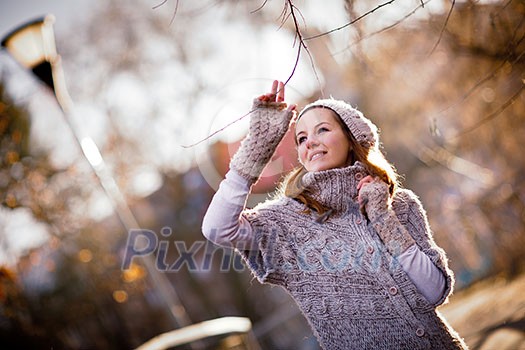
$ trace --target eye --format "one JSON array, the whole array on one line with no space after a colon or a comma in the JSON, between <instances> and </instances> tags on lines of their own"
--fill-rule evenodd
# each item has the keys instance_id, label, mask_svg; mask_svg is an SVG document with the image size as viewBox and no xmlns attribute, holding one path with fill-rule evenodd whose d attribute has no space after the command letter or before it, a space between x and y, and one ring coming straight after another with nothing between
<instances>
[{"instance_id":1,"label":"eye","mask_svg":"<svg viewBox=\"0 0 525 350\"><path fill-rule=\"evenodd\" d=\"M329 131L329 129L325 127L321 127L318 129L318 133L320 133L324 132Z\"/></svg>"},{"instance_id":2,"label":"eye","mask_svg":"<svg viewBox=\"0 0 525 350\"><path fill-rule=\"evenodd\" d=\"M301 144L306 141L306 137L304 136L302 136L298 138L297 141L298 144Z\"/></svg>"}]
</instances>

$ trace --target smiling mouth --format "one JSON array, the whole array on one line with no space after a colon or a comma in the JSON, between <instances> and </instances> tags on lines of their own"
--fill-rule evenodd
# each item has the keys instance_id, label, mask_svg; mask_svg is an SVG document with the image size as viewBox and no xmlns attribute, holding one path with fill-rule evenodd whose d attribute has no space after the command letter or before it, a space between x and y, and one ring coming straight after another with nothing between
<instances>
[{"instance_id":1,"label":"smiling mouth","mask_svg":"<svg viewBox=\"0 0 525 350\"><path fill-rule=\"evenodd\" d=\"M310 161L313 161L320 158L320 157L324 156L326 152L319 152L317 153L316 153L310 157Z\"/></svg>"}]
</instances>

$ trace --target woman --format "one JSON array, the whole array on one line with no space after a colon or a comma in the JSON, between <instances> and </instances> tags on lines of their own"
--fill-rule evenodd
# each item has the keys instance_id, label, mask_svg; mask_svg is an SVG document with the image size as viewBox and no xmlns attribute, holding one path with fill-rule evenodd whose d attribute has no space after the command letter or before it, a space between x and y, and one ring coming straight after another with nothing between
<instances>
[{"instance_id":1,"label":"woman","mask_svg":"<svg viewBox=\"0 0 525 350\"><path fill-rule=\"evenodd\" d=\"M286 132L297 106L284 104L284 84L274 81L271 92L255 99L249 132L231 161L230 168L213 199L203 220L203 233L210 240L221 245L235 247L260 282L279 285L286 289L297 303L324 349L465 349L466 345L434 308L445 302L452 290L453 278L443 251L434 243L424 210L418 199L411 191L397 188L396 174L379 150L377 128L358 111L342 101L320 100L305 107L295 121L295 136L300 166L284 180L279 198L260 204L252 210L245 209L246 198Z\"/></svg>"}]
</instances>

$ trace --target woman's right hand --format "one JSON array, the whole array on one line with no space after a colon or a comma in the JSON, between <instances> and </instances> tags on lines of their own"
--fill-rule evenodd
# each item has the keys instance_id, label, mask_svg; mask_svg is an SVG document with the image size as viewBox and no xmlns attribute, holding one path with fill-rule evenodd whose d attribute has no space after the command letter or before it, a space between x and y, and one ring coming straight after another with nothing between
<instances>
[{"instance_id":1,"label":"woman's right hand","mask_svg":"<svg viewBox=\"0 0 525 350\"><path fill-rule=\"evenodd\" d=\"M296 110L297 104L292 104L288 107L284 101L285 99L285 87L284 83L276 80L274 80L272 84L271 92L262 95L257 98L261 103L265 103L270 104L275 103L280 104L284 104L288 111L292 111Z\"/></svg>"},{"instance_id":2,"label":"woman's right hand","mask_svg":"<svg viewBox=\"0 0 525 350\"><path fill-rule=\"evenodd\" d=\"M285 94L285 87L282 82L274 81L270 92L262 95L254 99L252 110L250 113L250 123L248 135L242 142L240 147L230 162L230 167L237 171L239 174L253 183L258 179L262 171L273 155L279 143L286 133L288 129L296 108L295 103L289 106L284 102Z\"/></svg>"}]
</instances>

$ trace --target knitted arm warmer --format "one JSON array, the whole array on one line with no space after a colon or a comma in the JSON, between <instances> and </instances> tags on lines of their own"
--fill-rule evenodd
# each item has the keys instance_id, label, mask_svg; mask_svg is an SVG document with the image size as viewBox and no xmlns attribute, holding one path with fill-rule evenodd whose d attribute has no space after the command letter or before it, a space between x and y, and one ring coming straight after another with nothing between
<instances>
[{"instance_id":1,"label":"knitted arm warmer","mask_svg":"<svg viewBox=\"0 0 525 350\"><path fill-rule=\"evenodd\" d=\"M407 229L414 238L418 246L431 260L438 269L440 269L445 277L445 291L441 299L433 304L436 306L446 303L448 296L452 293L454 282L454 275L452 270L448 266L448 259L444 250L435 243L431 229L427 219L426 212L417 196L412 191L405 189L401 189L396 192L392 207L402 225Z\"/></svg>"},{"instance_id":2,"label":"knitted arm warmer","mask_svg":"<svg viewBox=\"0 0 525 350\"><path fill-rule=\"evenodd\" d=\"M415 243L415 241L406 229L399 221L395 213L391 208L389 194L387 184L381 181L375 181L365 186L361 189L360 193L367 215L376 231L385 245L387 249L392 255L397 257Z\"/></svg>"},{"instance_id":3,"label":"knitted arm warmer","mask_svg":"<svg viewBox=\"0 0 525 350\"><path fill-rule=\"evenodd\" d=\"M294 111L286 110L286 103L282 102L267 102L255 99L253 104L248 135L241 143L240 148L233 157L230 163L230 168L235 170L252 184L257 181L264 168L270 160L274 153L279 143L284 136L288 129Z\"/></svg>"}]
</instances>

